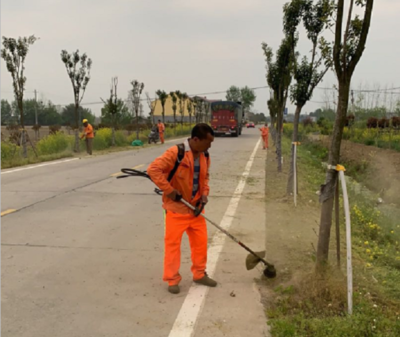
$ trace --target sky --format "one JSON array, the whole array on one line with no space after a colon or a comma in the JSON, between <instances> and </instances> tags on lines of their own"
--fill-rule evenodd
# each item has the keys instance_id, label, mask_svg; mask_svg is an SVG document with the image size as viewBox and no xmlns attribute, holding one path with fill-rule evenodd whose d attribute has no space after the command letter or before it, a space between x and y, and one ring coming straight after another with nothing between
<instances>
[{"instance_id":1,"label":"sky","mask_svg":"<svg viewBox=\"0 0 400 337\"><path fill-rule=\"evenodd\" d=\"M224 91L232 85L255 87L265 86L265 62L261 47L262 42L268 43L273 49L277 49L283 37L282 26L282 7L288 0L248 0L242 1L220 0L13 0L1 0L1 35L8 37L28 36L33 34L40 38L30 49L26 62L26 98L33 98L35 88L40 99L50 100L55 104L65 105L73 102L72 86L60 57L61 50L85 52L93 61L91 77L83 102L99 117L102 104L88 104L109 96L111 77L118 76L118 96L125 99L134 79L144 82L146 91L153 98L156 90L161 89L167 91L178 90L192 94L197 94ZM353 88L400 87L400 25L400 0L376 0L366 49L353 77ZM313 97L303 110L310 112L324 105L334 96L334 92L317 89ZM11 77L1 59L1 99L13 100ZM268 114L266 103L269 97L269 89L258 89L254 110ZM303 56L310 52L310 46L305 35L301 30L299 50ZM329 72L320 86L332 88L336 80L333 72ZM207 94L208 99L224 99L224 94ZM289 112L293 113L294 106L289 104ZM333 36L330 32L326 37L332 41ZM400 92L394 96L400 98Z\"/></svg>"}]
</instances>

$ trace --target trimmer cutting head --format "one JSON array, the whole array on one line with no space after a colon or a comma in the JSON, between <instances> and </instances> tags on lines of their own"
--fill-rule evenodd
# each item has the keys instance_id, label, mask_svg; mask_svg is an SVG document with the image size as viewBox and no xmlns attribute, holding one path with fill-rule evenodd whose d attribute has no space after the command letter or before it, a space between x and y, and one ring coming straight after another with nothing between
<instances>
[{"instance_id":1,"label":"trimmer cutting head","mask_svg":"<svg viewBox=\"0 0 400 337\"><path fill-rule=\"evenodd\" d=\"M264 269L263 273L265 277L270 278L275 278L276 276L276 270L274 266L268 266Z\"/></svg>"},{"instance_id":2,"label":"trimmer cutting head","mask_svg":"<svg viewBox=\"0 0 400 337\"><path fill-rule=\"evenodd\" d=\"M247 255L246 262L246 268L247 270L251 270L253 269L261 262L264 264L265 268L263 272L263 275L268 278L275 278L276 276L276 271L275 266L271 264L264 260L266 253L265 251L261 251L259 252L251 252L253 253Z\"/></svg>"}]
</instances>

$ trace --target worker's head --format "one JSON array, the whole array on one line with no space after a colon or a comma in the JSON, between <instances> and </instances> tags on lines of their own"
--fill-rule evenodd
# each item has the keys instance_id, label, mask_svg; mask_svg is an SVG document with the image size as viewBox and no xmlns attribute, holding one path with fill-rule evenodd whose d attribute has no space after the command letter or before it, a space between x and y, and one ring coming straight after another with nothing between
<instances>
[{"instance_id":1,"label":"worker's head","mask_svg":"<svg viewBox=\"0 0 400 337\"><path fill-rule=\"evenodd\" d=\"M204 123L199 123L192 129L191 136L191 142L192 150L194 150L198 152L204 152L208 150L211 146L211 144L214 140L214 132L213 130L208 124Z\"/></svg>"},{"instance_id":2,"label":"worker's head","mask_svg":"<svg viewBox=\"0 0 400 337\"><path fill-rule=\"evenodd\" d=\"M88 123L88 120L87 119L83 119L83 121L82 122L85 127L87 127Z\"/></svg>"},{"instance_id":3,"label":"worker's head","mask_svg":"<svg viewBox=\"0 0 400 337\"><path fill-rule=\"evenodd\" d=\"M158 123L161 123L161 120L159 118Z\"/></svg>"},{"instance_id":4,"label":"worker's head","mask_svg":"<svg viewBox=\"0 0 400 337\"><path fill-rule=\"evenodd\" d=\"M265 127L268 127L268 123L265 123Z\"/></svg>"}]
</instances>

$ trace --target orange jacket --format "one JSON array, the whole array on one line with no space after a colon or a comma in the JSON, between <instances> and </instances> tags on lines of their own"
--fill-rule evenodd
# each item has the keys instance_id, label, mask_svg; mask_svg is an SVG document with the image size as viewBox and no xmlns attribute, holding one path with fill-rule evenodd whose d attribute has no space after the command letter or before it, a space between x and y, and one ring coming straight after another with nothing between
<instances>
[{"instance_id":1,"label":"orange jacket","mask_svg":"<svg viewBox=\"0 0 400 337\"><path fill-rule=\"evenodd\" d=\"M194 170L194 160L192 151L190 149L188 142L185 142L185 155L171 181L167 180L170 173L173 169L178 156L178 147L174 146L168 149L164 154L153 161L148 168L147 171L152 180L163 192L163 209L180 214L192 214L192 211L180 202L176 202L167 197L175 189L181 193L183 198L195 207L199 200L203 195L208 196L209 192L209 172L210 160L202 152L200 155L200 165L199 188L194 198L192 200L192 194Z\"/></svg>"},{"instance_id":2,"label":"orange jacket","mask_svg":"<svg viewBox=\"0 0 400 337\"><path fill-rule=\"evenodd\" d=\"M90 138L94 138L94 134L92 125L90 124L88 124L88 126L84 128L84 132L81 138L84 138L85 137L89 139Z\"/></svg>"},{"instance_id":3,"label":"orange jacket","mask_svg":"<svg viewBox=\"0 0 400 337\"><path fill-rule=\"evenodd\" d=\"M265 127L260 128L263 138L264 137L269 135L269 128L264 126Z\"/></svg>"},{"instance_id":4,"label":"orange jacket","mask_svg":"<svg viewBox=\"0 0 400 337\"><path fill-rule=\"evenodd\" d=\"M163 123L159 123L157 124L158 128L158 132L160 133L163 133L165 131L165 127Z\"/></svg>"}]
</instances>

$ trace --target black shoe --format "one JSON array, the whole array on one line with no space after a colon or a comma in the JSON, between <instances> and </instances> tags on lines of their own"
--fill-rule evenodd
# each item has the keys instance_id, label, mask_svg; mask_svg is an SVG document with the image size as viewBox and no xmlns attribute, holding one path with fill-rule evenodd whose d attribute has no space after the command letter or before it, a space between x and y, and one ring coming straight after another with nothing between
<instances>
[{"instance_id":1,"label":"black shoe","mask_svg":"<svg viewBox=\"0 0 400 337\"><path fill-rule=\"evenodd\" d=\"M217 282L214 280L210 278L209 278L207 274L205 274L204 277L198 280L194 280L195 284L196 283L210 287L215 287L217 286Z\"/></svg>"},{"instance_id":2,"label":"black shoe","mask_svg":"<svg viewBox=\"0 0 400 337\"><path fill-rule=\"evenodd\" d=\"M180 293L180 289L179 285L173 285L168 287L168 291L173 294L178 294Z\"/></svg>"}]
</instances>

